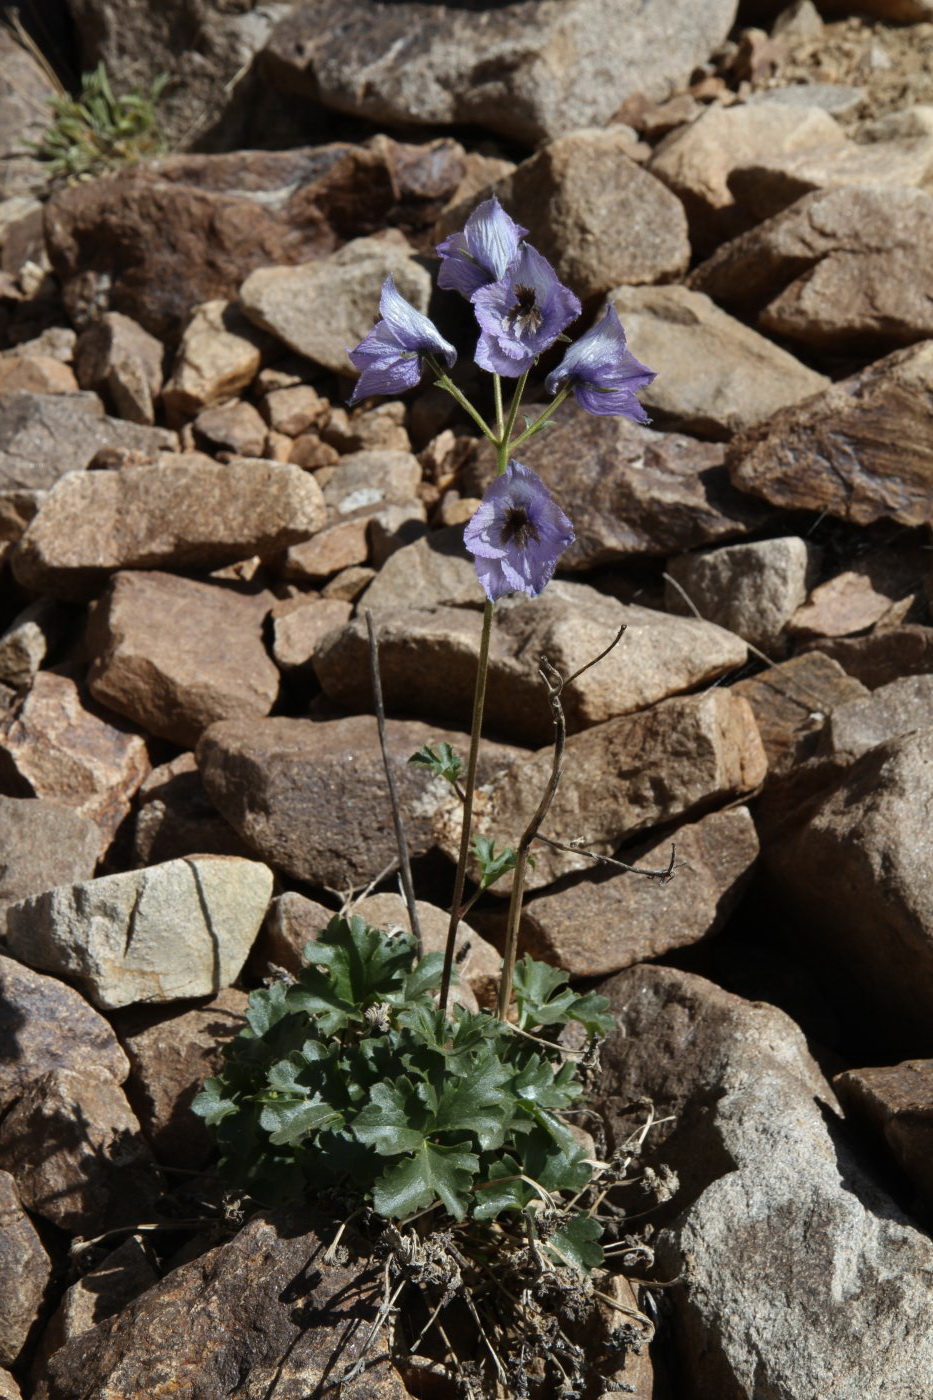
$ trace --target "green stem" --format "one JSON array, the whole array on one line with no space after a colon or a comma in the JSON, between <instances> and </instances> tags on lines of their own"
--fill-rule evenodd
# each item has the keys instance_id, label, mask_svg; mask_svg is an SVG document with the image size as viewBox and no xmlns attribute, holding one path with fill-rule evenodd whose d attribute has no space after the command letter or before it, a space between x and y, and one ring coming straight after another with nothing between
<instances>
[{"instance_id":1,"label":"green stem","mask_svg":"<svg viewBox=\"0 0 933 1400\"><path fill-rule=\"evenodd\" d=\"M505 429L502 435L502 440L506 446L508 456L512 448L511 437L517 415L526 385L529 371L525 371L518 380L513 396Z\"/></svg>"},{"instance_id":2,"label":"green stem","mask_svg":"<svg viewBox=\"0 0 933 1400\"><path fill-rule=\"evenodd\" d=\"M512 449L517 448L536 432L540 429L541 426L551 418L558 407L562 404L572 391L572 387L568 384L561 389L553 400L542 412L510 445Z\"/></svg>"},{"instance_id":3,"label":"green stem","mask_svg":"<svg viewBox=\"0 0 933 1400\"><path fill-rule=\"evenodd\" d=\"M466 878L471 833L474 792L487 677L489 648L494 604L487 600L484 609L472 717L470 745L464 791L461 840L447 938L439 1004L442 1012L446 1011L451 980L455 945Z\"/></svg>"},{"instance_id":4,"label":"green stem","mask_svg":"<svg viewBox=\"0 0 933 1400\"><path fill-rule=\"evenodd\" d=\"M450 394L479 427L485 436L494 443L498 443L497 436L488 425L480 414L444 371L430 357L426 357L431 368L438 376L436 385Z\"/></svg>"},{"instance_id":5,"label":"green stem","mask_svg":"<svg viewBox=\"0 0 933 1400\"><path fill-rule=\"evenodd\" d=\"M504 433L504 416L501 378L498 374L494 374L493 379L494 400L496 416L497 446L501 447L502 443L507 441L507 437Z\"/></svg>"}]
</instances>

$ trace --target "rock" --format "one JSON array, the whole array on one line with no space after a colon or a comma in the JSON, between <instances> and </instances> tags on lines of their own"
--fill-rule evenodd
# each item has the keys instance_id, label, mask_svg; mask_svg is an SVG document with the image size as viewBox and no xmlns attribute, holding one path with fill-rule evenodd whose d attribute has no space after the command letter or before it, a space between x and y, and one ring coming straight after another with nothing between
<instances>
[{"instance_id":1,"label":"rock","mask_svg":"<svg viewBox=\"0 0 933 1400\"><path fill-rule=\"evenodd\" d=\"M89 689L97 700L152 734L191 749L205 728L216 720L261 717L269 713L278 695L279 674L262 641L263 620L274 599L273 594L183 578L171 574L140 571L117 574L92 613L86 641L93 660L88 676Z\"/></svg>"},{"instance_id":2,"label":"rock","mask_svg":"<svg viewBox=\"0 0 933 1400\"><path fill-rule=\"evenodd\" d=\"M909 1222L855 1159L837 1115L835 1101L794 1023L774 1006L743 1001L698 977L673 969L642 966L619 974L601 988L624 1026L603 1045L604 1100L617 1142L624 1108L642 1094L651 1097L658 1118L673 1113L676 1125L658 1155L681 1176L681 1212L661 1241L657 1260L665 1278L682 1275L674 1288L674 1343L677 1373L690 1377L691 1393L704 1396L855 1396L888 1394L906 1399L922 1391L933 1360L933 1343L925 1323L933 1248L928 1237Z\"/></svg>"},{"instance_id":3,"label":"rock","mask_svg":"<svg viewBox=\"0 0 933 1400\"><path fill-rule=\"evenodd\" d=\"M463 525L430 531L419 539L395 551L383 563L363 599L363 606L375 610L455 607L475 609L483 602L472 557L466 553L463 536Z\"/></svg>"},{"instance_id":4,"label":"rock","mask_svg":"<svg viewBox=\"0 0 933 1400\"><path fill-rule=\"evenodd\" d=\"M273 637L272 652L277 665L286 672L309 666L325 636L334 629L342 626L349 620L353 605L343 600L299 597L275 605L271 612Z\"/></svg>"},{"instance_id":5,"label":"rock","mask_svg":"<svg viewBox=\"0 0 933 1400\"><path fill-rule=\"evenodd\" d=\"M379 571L391 556L404 547L427 536L426 510L420 501L414 501L408 504L390 504L373 513L368 522L368 535L373 566Z\"/></svg>"},{"instance_id":6,"label":"rock","mask_svg":"<svg viewBox=\"0 0 933 1400\"><path fill-rule=\"evenodd\" d=\"M0 1361L5 1367L15 1364L39 1318L44 1298L52 1273L51 1262L38 1235L21 1203L14 1179L7 1171L0 1171ZM4 1393L0 1380L0 1397Z\"/></svg>"},{"instance_id":7,"label":"rock","mask_svg":"<svg viewBox=\"0 0 933 1400\"><path fill-rule=\"evenodd\" d=\"M94 322L80 335L75 348L75 373L82 388L96 391L106 398L119 418L142 424L153 424L155 416L155 405L161 391L163 379L162 364L164 351L161 343L130 318L112 311Z\"/></svg>"},{"instance_id":8,"label":"rock","mask_svg":"<svg viewBox=\"0 0 933 1400\"><path fill-rule=\"evenodd\" d=\"M157 1375L159 1384L182 1396L194 1377L203 1400L220 1400L233 1375L244 1400L297 1400L324 1386L335 1370L340 1375L354 1365L374 1325L381 1297L381 1265L368 1261L352 1228L341 1238L350 1255L341 1263L322 1260L325 1245L332 1237L332 1228L318 1217L283 1211L256 1217L232 1240L179 1267L123 1311L63 1347L48 1361L47 1376L35 1392L36 1400L70 1400L117 1384L128 1394L147 1394ZM407 1400L408 1393L390 1364L383 1330L368 1351L365 1374L342 1387L348 1400Z\"/></svg>"},{"instance_id":9,"label":"rock","mask_svg":"<svg viewBox=\"0 0 933 1400\"><path fill-rule=\"evenodd\" d=\"M734 693L746 699L752 708L767 757L770 777L788 772L812 757L822 734L836 708L858 701L867 694L865 687L821 651L812 651L772 666L749 678L738 681L732 688Z\"/></svg>"},{"instance_id":10,"label":"rock","mask_svg":"<svg viewBox=\"0 0 933 1400\"><path fill-rule=\"evenodd\" d=\"M8 352L0 356L0 395L23 392L35 395L60 394L76 394L79 390L79 384L69 366L50 356L19 354Z\"/></svg>"},{"instance_id":11,"label":"rock","mask_svg":"<svg viewBox=\"0 0 933 1400\"><path fill-rule=\"evenodd\" d=\"M160 338L175 343L194 310L208 301L233 301L244 278L256 268L301 263L333 252L348 239L400 226L428 249L427 234L448 197L456 190L466 165L462 146L446 138L413 147L378 135L363 147L341 142L284 150L236 149L223 154L178 154L58 191L45 208L45 226L50 258L73 324L83 324L108 309L123 311ZM164 28L166 16L160 11L157 23Z\"/></svg>"},{"instance_id":12,"label":"rock","mask_svg":"<svg viewBox=\"0 0 933 1400\"><path fill-rule=\"evenodd\" d=\"M733 484L784 508L822 511L863 526L881 518L909 525L920 525L931 520L930 497L933 478L933 413L928 395L933 378L933 344L926 343L887 356L807 402L778 412L770 420L741 434L730 447L727 462Z\"/></svg>"},{"instance_id":13,"label":"rock","mask_svg":"<svg viewBox=\"0 0 933 1400\"><path fill-rule=\"evenodd\" d=\"M933 183L933 139L927 135L898 140L858 141L834 139L830 142L787 153L762 150L733 169L729 181L730 188L738 203L746 210L750 225L775 216L806 195L829 189L876 186L929 189Z\"/></svg>"},{"instance_id":14,"label":"rock","mask_svg":"<svg viewBox=\"0 0 933 1400\"><path fill-rule=\"evenodd\" d=\"M844 961L849 974L865 988L878 1023L895 1029L906 1045L926 1046L933 998L933 875L925 855L929 839L929 811L933 796L933 728L928 727L876 747L852 764L834 788L802 811L789 813L762 848L767 867L785 899L820 947Z\"/></svg>"},{"instance_id":15,"label":"rock","mask_svg":"<svg viewBox=\"0 0 933 1400\"><path fill-rule=\"evenodd\" d=\"M48 177L47 166L37 158L32 144L40 141L50 120L48 102L57 94L38 48L34 53L18 40L11 25L0 32L0 172L0 200L46 191Z\"/></svg>"},{"instance_id":16,"label":"rock","mask_svg":"<svg viewBox=\"0 0 933 1400\"><path fill-rule=\"evenodd\" d=\"M374 404L370 409L358 407L351 414L341 408L331 408L326 422L320 429L325 441L336 448L342 454L380 450L410 452L412 447L405 425L407 413L405 404L398 400Z\"/></svg>"},{"instance_id":17,"label":"rock","mask_svg":"<svg viewBox=\"0 0 933 1400\"><path fill-rule=\"evenodd\" d=\"M924 267L917 266L916 249L927 244L933 227L933 195L918 190L882 187L834 189L805 196L784 212L724 245L692 274L689 284L738 314L757 317L761 330L826 353L875 356L933 335L933 292Z\"/></svg>"},{"instance_id":18,"label":"rock","mask_svg":"<svg viewBox=\"0 0 933 1400\"><path fill-rule=\"evenodd\" d=\"M123 1091L104 1068L87 1062L80 1069L54 1068L32 1083L0 1123L0 1169L12 1172L25 1207L64 1230L89 1237L147 1218L159 1190L150 1154Z\"/></svg>"},{"instance_id":19,"label":"rock","mask_svg":"<svg viewBox=\"0 0 933 1400\"><path fill-rule=\"evenodd\" d=\"M312 386L300 383L294 385L275 389L265 395L262 401L262 408L271 429L292 438L298 437L312 428L320 428L327 422L330 409L329 400L323 399Z\"/></svg>"},{"instance_id":20,"label":"rock","mask_svg":"<svg viewBox=\"0 0 933 1400\"><path fill-rule=\"evenodd\" d=\"M701 695L671 699L636 714L609 720L567 739L563 778L543 826L544 834L566 843L583 838L588 850L611 855L621 843L640 832L682 818L697 817L711 806L751 792L765 778L766 760L748 703L726 690L714 689ZM548 784L553 758L551 747L520 759L483 787L478 796L474 820L477 833L514 845L529 823ZM592 867L580 853L537 844L534 869L527 872L526 887L529 891L547 886L562 875ZM449 856L459 848L460 809L447 803L436 819L439 844ZM493 887L496 894L508 894L510 876Z\"/></svg>"},{"instance_id":21,"label":"rock","mask_svg":"<svg viewBox=\"0 0 933 1400\"><path fill-rule=\"evenodd\" d=\"M203 410L234 397L251 384L260 367L263 338L246 318L235 303L215 299L195 308L184 330L164 396L166 411L177 420L195 416Z\"/></svg>"},{"instance_id":22,"label":"rock","mask_svg":"<svg viewBox=\"0 0 933 1400\"><path fill-rule=\"evenodd\" d=\"M123 568L213 569L256 555L269 556L311 535L325 523L325 511L318 483L297 468L262 460L238 459L222 465L198 454L182 454L150 466L130 467L120 471L70 475L51 491L15 551L14 573L23 586L68 599L92 595L105 584L110 573Z\"/></svg>"},{"instance_id":23,"label":"rock","mask_svg":"<svg viewBox=\"0 0 933 1400\"><path fill-rule=\"evenodd\" d=\"M4 1111L40 1077L54 1069L82 1070L91 1058L95 1066L108 1072L116 1083L123 1083L129 1071L129 1063L107 1021L74 989L56 978L45 976L6 956L0 955L0 1003L4 1010L0 1040L0 1110Z\"/></svg>"},{"instance_id":24,"label":"rock","mask_svg":"<svg viewBox=\"0 0 933 1400\"><path fill-rule=\"evenodd\" d=\"M129 1057L132 1072L126 1090L138 1113L142 1129L159 1163L192 1172L206 1165L214 1150L214 1141L203 1120L192 1115L191 1103L207 1077L220 1072L223 1046L245 1025L248 994L230 988L203 1005L168 1016L162 1011L136 1007L119 1014L116 1023L122 1044Z\"/></svg>"},{"instance_id":25,"label":"rock","mask_svg":"<svg viewBox=\"0 0 933 1400\"><path fill-rule=\"evenodd\" d=\"M502 960L496 948L465 922L460 922L455 947L455 964L460 983L472 990L480 1005L489 1010L496 1008ZM399 894L381 893L358 900L352 907L352 912L364 918L369 923L381 928L398 927L411 932L406 902ZM423 953L445 952L449 925L449 914L426 901L416 900L416 906L421 932Z\"/></svg>"},{"instance_id":26,"label":"rock","mask_svg":"<svg viewBox=\"0 0 933 1400\"><path fill-rule=\"evenodd\" d=\"M835 659L847 672L872 689L903 676L929 673L933 668L933 628L909 624L862 637L820 641L820 648L826 655Z\"/></svg>"},{"instance_id":27,"label":"rock","mask_svg":"<svg viewBox=\"0 0 933 1400\"><path fill-rule=\"evenodd\" d=\"M896 1065L847 1070L834 1078L833 1087L849 1113L855 1118L867 1120L884 1138L904 1172L928 1203L933 1204L933 1066L931 1060L912 1060Z\"/></svg>"},{"instance_id":28,"label":"rock","mask_svg":"<svg viewBox=\"0 0 933 1400\"><path fill-rule=\"evenodd\" d=\"M743 664L747 653L742 643L719 628L615 601L584 585L561 583L530 604L524 599L495 610L485 709L489 729L523 743L548 743L553 735L553 717L537 667L542 654L567 677L610 646L622 626L627 629L620 644L569 688L562 702L570 734L701 684ZM435 714L469 724L481 628L474 610L439 608L429 610L401 609L375 614L383 691L387 710L427 717ZM369 650L365 618L358 617L323 641L315 656L315 672L328 697L354 712L371 709Z\"/></svg>"},{"instance_id":29,"label":"rock","mask_svg":"<svg viewBox=\"0 0 933 1400\"><path fill-rule=\"evenodd\" d=\"M369 556L368 533L369 516L358 515L345 519L339 519L315 533L311 538L289 548L284 557L282 571L286 579L321 581L350 566L365 563Z\"/></svg>"},{"instance_id":30,"label":"rock","mask_svg":"<svg viewBox=\"0 0 933 1400\"><path fill-rule=\"evenodd\" d=\"M8 793L46 798L77 811L100 827L101 853L130 808L131 799L152 765L145 738L117 717L102 709L68 676L39 671L31 689L18 706L0 720L0 786Z\"/></svg>"},{"instance_id":31,"label":"rock","mask_svg":"<svg viewBox=\"0 0 933 1400\"><path fill-rule=\"evenodd\" d=\"M189 752L153 769L139 790L133 849L136 866L151 866L186 856L201 854L229 855L250 857L251 852L209 801L199 774L193 753Z\"/></svg>"},{"instance_id":32,"label":"rock","mask_svg":"<svg viewBox=\"0 0 933 1400\"><path fill-rule=\"evenodd\" d=\"M622 6L612 0L518 0L518 4L479 14L442 5L395 4L387 11L371 0L355 0L350 9L340 0L295 6L276 26L262 58L275 87L383 125L478 125L529 145L585 127L605 125L627 95L640 91L659 99L685 83L691 71L724 39L736 14L733 0L716 0L700 9L680 3L646 9L627 0Z\"/></svg>"},{"instance_id":33,"label":"rock","mask_svg":"<svg viewBox=\"0 0 933 1400\"><path fill-rule=\"evenodd\" d=\"M0 906L64 883L72 883L92 876L97 861L101 839L100 830L94 821L67 807L39 798L23 798L0 796Z\"/></svg>"},{"instance_id":34,"label":"rock","mask_svg":"<svg viewBox=\"0 0 933 1400\"><path fill-rule=\"evenodd\" d=\"M22 1394L14 1378L6 1371L0 1368L0 1400L22 1400Z\"/></svg>"},{"instance_id":35,"label":"rock","mask_svg":"<svg viewBox=\"0 0 933 1400\"><path fill-rule=\"evenodd\" d=\"M704 257L720 243L746 230L755 218L737 201L729 187L732 171L758 157L790 154L822 145L831 151L836 144L845 144L845 133L829 114L818 107L802 107L775 103L739 104L733 106L709 105L696 120L668 135L655 150L649 165L650 172L664 182L682 201L689 223L691 244Z\"/></svg>"},{"instance_id":36,"label":"rock","mask_svg":"<svg viewBox=\"0 0 933 1400\"><path fill-rule=\"evenodd\" d=\"M228 721L211 727L202 737L196 754L209 799L251 847L287 874L312 884L337 889L365 884L396 859L396 843L374 716L360 716L326 721L274 718L249 723ZM466 754L468 736L420 723L389 720L388 749L398 767L396 775L411 855L421 855L434 844L431 815L448 791L442 780L428 778L405 761L422 746L446 740ZM486 744L482 758L485 778L514 759L515 750L503 745Z\"/></svg>"},{"instance_id":37,"label":"rock","mask_svg":"<svg viewBox=\"0 0 933 1400\"><path fill-rule=\"evenodd\" d=\"M125 1240L103 1259L99 1267L90 1270L69 1287L42 1335L40 1359L46 1360L68 1342L94 1328L98 1323L116 1314L160 1280L141 1236L134 1235Z\"/></svg>"},{"instance_id":38,"label":"rock","mask_svg":"<svg viewBox=\"0 0 933 1400\"><path fill-rule=\"evenodd\" d=\"M791 621L788 631L797 636L817 635L823 637L844 636L878 624L890 616L894 607L921 589L927 564L927 551L902 540L893 548L877 547L864 549L848 568L816 587Z\"/></svg>"},{"instance_id":39,"label":"rock","mask_svg":"<svg viewBox=\"0 0 933 1400\"><path fill-rule=\"evenodd\" d=\"M67 473L82 472L100 450L137 450L154 460L160 452L173 450L178 444L175 434L165 429L145 427L104 416L100 400L93 394L48 394L12 393L0 398L0 489L6 491L48 489Z\"/></svg>"},{"instance_id":40,"label":"rock","mask_svg":"<svg viewBox=\"0 0 933 1400\"><path fill-rule=\"evenodd\" d=\"M886 23L921 23L933 20L933 5L930 0L860 0L859 8L862 13L874 16ZM828 15L850 13L849 0L821 0L822 7Z\"/></svg>"},{"instance_id":41,"label":"rock","mask_svg":"<svg viewBox=\"0 0 933 1400\"><path fill-rule=\"evenodd\" d=\"M684 274L691 256L686 221L680 201L629 157L630 142L619 128L577 130L550 143L481 193L482 198L494 194L514 218L531 231L531 242L553 265L561 281L585 302L619 284L639 284L672 280ZM462 227L480 197L475 195L446 212L437 230L439 238Z\"/></svg>"},{"instance_id":42,"label":"rock","mask_svg":"<svg viewBox=\"0 0 933 1400\"><path fill-rule=\"evenodd\" d=\"M622 418L604 418L588 415L574 406L559 410L555 426L522 447L522 460L543 478L573 522L577 540L560 557L562 571L580 571L648 556L664 555L741 538L770 517L758 502L731 486L723 467L723 448L674 433L658 433ZM463 490L470 496L481 496L495 474L495 455L483 442L463 474Z\"/></svg>"},{"instance_id":43,"label":"rock","mask_svg":"<svg viewBox=\"0 0 933 1400\"><path fill-rule=\"evenodd\" d=\"M933 716L933 674L904 677L879 687L869 694L838 706L828 720L821 748L837 760L850 761L891 740L928 727Z\"/></svg>"},{"instance_id":44,"label":"rock","mask_svg":"<svg viewBox=\"0 0 933 1400\"><path fill-rule=\"evenodd\" d=\"M668 561L667 572L673 582L666 583L665 604L672 613L694 615L694 608L701 617L737 634L759 650L781 649L787 625L805 599L819 569L820 552L800 537L790 536L725 547L703 554L690 554Z\"/></svg>"},{"instance_id":45,"label":"rock","mask_svg":"<svg viewBox=\"0 0 933 1400\"><path fill-rule=\"evenodd\" d=\"M240 288L240 304L250 320L295 351L340 374L353 374L346 352L360 342L371 328L378 311L381 287L387 276L392 276L400 293L420 311L427 312L432 280L426 270L416 262L407 243L399 235L355 239L327 258L294 266L261 267L249 275Z\"/></svg>"},{"instance_id":46,"label":"rock","mask_svg":"<svg viewBox=\"0 0 933 1400\"><path fill-rule=\"evenodd\" d=\"M233 857L203 855L55 889L7 908L7 940L12 954L31 966L67 976L80 983L96 1006L109 1009L141 1002L163 1002L216 994L236 979L260 927L272 892L272 872L262 864Z\"/></svg>"},{"instance_id":47,"label":"rock","mask_svg":"<svg viewBox=\"0 0 933 1400\"><path fill-rule=\"evenodd\" d=\"M704 438L726 440L735 433L827 388L829 381L755 331L716 307L709 298L682 285L655 287L618 287L608 295L626 330L630 349L642 361L656 371L658 378L638 396L659 424Z\"/></svg>"},{"instance_id":48,"label":"rock","mask_svg":"<svg viewBox=\"0 0 933 1400\"><path fill-rule=\"evenodd\" d=\"M265 423L252 404L239 400L231 401L202 411L193 422L192 429L196 446L212 455L257 458L264 457L268 434Z\"/></svg>"},{"instance_id":49,"label":"rock","mask_svg":"<svg viewBox=\"0 0 933 1400\"><path fill-rule=\"evenodd\" d=\"M355 565L343 570L329 581L322 589L322 597L328 600L355 603L375 578L375 570L369 566Z\"/></svg>"},{"instance_id":50,"label":"rock","mask_svg":"<svg viewBox=\"0 0 933 1400\"><path fill-rule=\"evenodd\" d=\"M659 881L624 872L601 871L564 888L534 897L524 905L520 930L521 948L531 956L568 971L572 978L602 976L693 944L718 932L736 905L750 878L759 851L754 823L746 806L712 813L624 856L625 861L646 869L665 869L675 846L677 866L670 881Z\"/></svg>"},{"instance_id":51,"label":"rock","mask_svg":"<svg viewBox=\"0 0 933 1400\"><path fill-rule=\"evenodd\" d=\"M0 638L0 681L16 689L25 689L31 684L43 663L48 661L64 637L72 620L67 610L46 599L37 599L16 616Z\"/></svg>"},{"instance_id":52,"label":"rock","mask_svg":"<svg viewBox=\"0 0 933 1400\"><path fill-rule=\"evenodd\" d=\"M6 554L8 545L19 539L38 510L39 506L47 493L43 490L14 490L0 493L0 542Z\"/></svg>"},{"instance_id":53,"label":"rock","mask_svg":"<svg viewBox=\"0 0 933 1400\"><path fill-rule=\"evenodd\" d=\"M304 965L303 950L308 942L314 941L334 916L335 911L295 891L286 891L273 899L251 957L249 968L261 979L274 975L277 968L296 974Z\"/></svg>"},{"instance_id":54,"label":"rock","mask_svg":"<svg viewBox=\"0 0 933 1400\"><path fill-rule=\"evenodd\" d=\"M420 464L415 456L409 452L376 450L357 452L343 457L331 473L323 489L324 498L332 517L341 518L364 510L369 511L390 504L408 504L414 498L422 476Z\"/></svg>"}]
</instances>

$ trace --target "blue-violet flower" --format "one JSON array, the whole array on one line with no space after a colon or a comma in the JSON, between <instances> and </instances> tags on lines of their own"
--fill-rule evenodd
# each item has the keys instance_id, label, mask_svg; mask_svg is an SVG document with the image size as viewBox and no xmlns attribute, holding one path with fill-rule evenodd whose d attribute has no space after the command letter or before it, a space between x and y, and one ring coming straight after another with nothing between
<instances>
[{"instance_id":1,"label":"blue-violet flower","mask_svg":"<svg viewBox=\"0 0 933 1400\"><path fill-rule=\"evenodd\" d=\"M442 337L431 321L408 302L397 290L392 278L388 276L383 285L380 300L381 320L356 348L347 352L352 363L361 373L350 400L351 404L374 395L395 395L418 384L422 370L422 356L429 353L443 360L449 369L453 366L457 357L454 347Z\"/></svg>"},{"instance_id":2,"label":"blue-violet flower","mask_svg":"<svg viewBox=\"0 0 933 1400\"><path fill-rule=\"evenodd\" d=\"M488 371L510 377L518 377L531 367L538 355L548 348L567 325L580 314L580 302L570 290L562 285L550 263L529 244L525 244L499 280L475 290L471 298L482 333L475 354L476 363Z\"/></svg>"},{"instance_id":3,"label":"blue-violet flower","mask_svg":"<svg viewBox=\"0 0 933 1400\"><path fill-rule=\"evenodd\" d=\"M464 539L467 550L474 555L478 579L490 603L517 590L534 597L540 594L554 573L558 557L575 539L571 522L559 507L538 475L527 466L512 459L504 473L497 477L486 490L482 502L465 528Z\"/></svg>"},{"instance_id":4,"label":"blue-violet flower","mask_svg":"<svg viewBox=\"0 0 933 1400\"><path fill-rule=\"evenodd\" d=\"M451 234L436 247L442 261L438 276L438 286L444 289L457 291L469 299L477 289L502 277L517 254L520 240L529 232L514 222L494 197L478 205L468 218L462 231Z\"/></svg>"},{"instance_id":5,"label":"blue-violet flower","mask_svg":"<svg viewBox=\"0 0 933 1400\"><path fill-rule=\"evenodd\" d=\"M650 384L656 375L626 349L626 337L615 307L609 305L603 318L568 349L559 366L546 377L546 389L552 394L569 381L577 402L588 412L598 415L621 415L641 424L651 421L635 394Z\"/></svg>"}]
</instances>

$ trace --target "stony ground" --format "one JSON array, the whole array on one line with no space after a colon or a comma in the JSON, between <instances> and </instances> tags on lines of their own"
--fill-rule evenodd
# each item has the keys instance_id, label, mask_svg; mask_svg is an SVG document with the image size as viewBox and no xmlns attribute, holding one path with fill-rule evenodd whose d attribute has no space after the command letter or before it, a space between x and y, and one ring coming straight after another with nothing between
<instances>
[{"instance_id":1,"label":"stony ground","mask_svg":"<svg viewBox=\"0 0 933 1400\"><path fill-rule=\"evenodd\" d=\"M468 309L433 287L433 246L493 191L583 300L585 323L610 299L656 380L645 395L651 427L561 408L556 426L522 450L573 519L577 538L543 596L499 605L493 638L477 829L513 841L535 807L550 761L551 716L535 667L541 654L569 675L626 627L623 643L566 694L567 768L529 884L522 947L608 995L617 1018L595 1092L612 1148L627 1137L639 1099L654 1104L648 1159L677 1171L679 1191L652 1213L624 1294L644 1318L597 1396L666 1400L927 1400L933 1368L933 1035L933 555L933 7L922 0L790 5L727 1L522 0L508 7L334 0L264 6L203 5L193 39L189 6L70 0L86 69L102 58L134 83L174 71L165 109L174 153L80 182L53 181L26 143L43 129L51 79L22 41L0 32L0 1398L299 1396L318 1393L339 1338L373 1319L382 1285L360 1242L319 1268L333 1224L225 1200L192 1098L258 984L297 970L303 946L340 907L387 926L406 922L373 709L364 611L372 610L426 946L442 946L459 810L407 757L427 742L465 747L483 601L461 534L496 466L466 417L436 387L351 409L347 349L368 332L386 275L458 345L463 388L480 394ZM494 1003L505 904L488 894L461 931L461 996ZM428 1356L396 1367L386 1357L345 1395L461 1394ZM630 876L569 848L581 839L595 853L675 872L668 882Z\"/></svg>"}]
</instances>

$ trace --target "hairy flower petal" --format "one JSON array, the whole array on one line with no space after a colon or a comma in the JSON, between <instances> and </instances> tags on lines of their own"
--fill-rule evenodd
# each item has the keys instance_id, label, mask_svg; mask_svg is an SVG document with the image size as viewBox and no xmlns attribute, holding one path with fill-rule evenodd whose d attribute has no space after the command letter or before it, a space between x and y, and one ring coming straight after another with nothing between
<instances>
[{"instance_id":1,"label":"hairy flower petal","mask_svg":"<svg viewBox=\"0 0 933 1400\"><path fill-rule=\"evenodd\" d=\"M559 366L546 377L547 392L554 393L569 381L579 405L591 414L625 416L641 424L650 421L635 394L650 384L657 376L628 351L624 330L614 307L610 304L601 320L569 348Z\"/></svg>"},{"instance_id":2,"label":"hairy flower petal","mask_svg":"<svg viewBox=\"0 0 933 1400\"><path fill-rule=\"evenodd\" d=\"M527 230L516 224L502 208L497 198L493 197L479 205L470 215L462 230L451 235L436 247L442 262L438 276L438 284L442 289L455 290L469 299L478 288L502 277L517 253L521 239L527 234Z\"/></svg>"},{"instance_id":3,"label":"hairy flower petal","mask_svg":"<svg viewBox=\"0 0 933 1400\"><path fill-rule=\"evenodd\" d=\"M375 395L396 394L417 385L422 374L422 355L429 354L444 361L449 369L457 359L455 348L442 337L431 321L402 297L390 276L384 283L380 299L381 319L357 347L347 352L352 363L361 373L350 400L351 404Z\"/></svg>"},{"instance_id":4,"label":"hairy flower petal","mask_svg":"<svg viewBox=\"0 0 933 1400\"><path fill-rule=\"evenodd\" d=\"M509 593L520 591L532 596L540 594L554 573L558 557L574 540L572 525L537 474L525 465L512 459L504 473L492 482L464 532L465 546L474 557L477 575L487 597L492 602Z\"/></svg>"}]
</instances>

